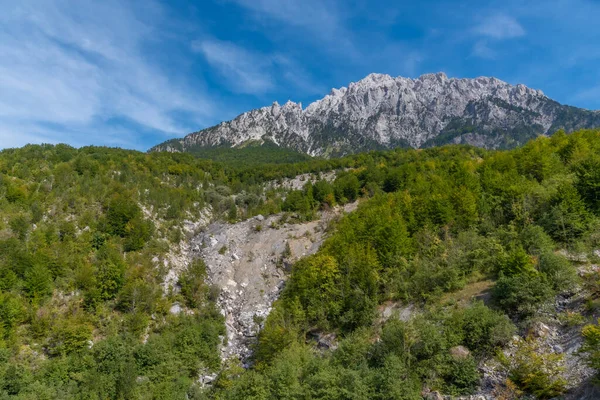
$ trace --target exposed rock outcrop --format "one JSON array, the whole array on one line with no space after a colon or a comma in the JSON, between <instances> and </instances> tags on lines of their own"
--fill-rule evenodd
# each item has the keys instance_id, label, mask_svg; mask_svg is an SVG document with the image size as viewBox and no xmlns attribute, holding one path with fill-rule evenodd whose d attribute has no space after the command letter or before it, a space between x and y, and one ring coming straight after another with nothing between
<instances>
[{"instance_id":1,"label":"exposed rock outcrop","mask_svg":"<svg viewBox=\"0 0 600 400\"><path fill-rule=\"evenodd\" d=\"M416 79L374 74L340 89L333 89L330 94L303 109L302 105L289 101L282 106L277 103L245 113L232 120L189 135L182 139L168 141L151 149L162 151L191 151L195 148L224 145L235 147L251 141L268 141L312 155L321 156L344 154L367 150L409 146L414 148L450 143L464 143L488 148L513 147L539 135L549 134L559 129L571 130L600 126L600 113L562 105L550 99L541 92L522 85L512 85L495 78L483 77L472 79L449 78L443 73L424 75Z\"/></svg>"},{"instance_id":2,"label":"exposed rock outcrop","mask_svg":"<svg viewBox=\"0 0 600 400\"><path fill-rule=\"evenodd\" d=\"M280 224L281 215L276 215L266 218L259 216L236 224L216 223L209 225L205 231L191 240L192 257L201 257L207 265L208 283L217 286L220 290L218 305L226 320L227 339L222 351L222 359L237 357L243 361L247 360L251 352L250 345L255 339L274 302L278 297L288 276L291 263L301 257L316 253L325 237L325 231L330 221L343 211L351 211L357 204L351 204L345 208L321 213L319 220L298 224Z\"/></svg>"}]
</instances>

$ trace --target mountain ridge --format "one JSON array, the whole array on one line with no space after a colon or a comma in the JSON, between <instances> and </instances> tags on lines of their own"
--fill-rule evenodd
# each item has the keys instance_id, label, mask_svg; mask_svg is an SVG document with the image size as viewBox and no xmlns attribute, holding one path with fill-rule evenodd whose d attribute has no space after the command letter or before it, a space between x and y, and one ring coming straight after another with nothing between
<instances>
[{"instance_id":1,"label":"mountain ridge","mask_svg":"<svg viewBox=\"0 0 600 400\"><path fill-rule=\"evenodd\" d=\"M281 147L290 148L312 156L331 156L347 154L365 150L404 147L418 148L451 143L472 145L488 148L509 148L517 146L537 136L550 134L560 129L569 131L600 126L600 112L560 104L546 96L543 92L521 84L513 85L493 77L463 78L448 78L445 73L426 74L414 79L373 73L357 82L352 82L346 87L331 90L329 94L303 108L301 103L289 101L282 105L276 102L268 106L246 112L233 119L188 135L181 139L174 139L155 146L149 151L191 151L195 149L221 146L238 147L249 141L269 141Z\"/></svg>"}]
</instances>

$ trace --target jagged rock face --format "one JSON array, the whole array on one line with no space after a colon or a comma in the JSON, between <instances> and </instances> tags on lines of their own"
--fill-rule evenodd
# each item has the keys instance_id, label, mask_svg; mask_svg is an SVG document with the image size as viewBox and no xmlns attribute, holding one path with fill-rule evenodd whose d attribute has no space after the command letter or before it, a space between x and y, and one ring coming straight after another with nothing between
<instances>
[{"instance_id":1,"label":"jagged rock face","mask_svg":"<svg viewBox=\"0 0 600 400\"><path fill-rule=\"evenodd\" d=\"M495 78L457 79L439 73L425 75L414 79L378 74L372 74L346 88L335 89L328 95L303 109L301 104L289 102L282 106L278 104L244 113L233 120L189 135L183 139L166 142L151 149L162 151L189 151L196 147L206 147L222 145L239 146L249 141L269 141L313 155L325 156L351 153L363 150L391 148L404 146L416 148L447 143L465 143L489 148L514 147L538 135L548 134L560 129L572 130L600 126L600 113L561 105L545 96L542 92L522 85L514 86Z\"/></svg>"}]
</instances>

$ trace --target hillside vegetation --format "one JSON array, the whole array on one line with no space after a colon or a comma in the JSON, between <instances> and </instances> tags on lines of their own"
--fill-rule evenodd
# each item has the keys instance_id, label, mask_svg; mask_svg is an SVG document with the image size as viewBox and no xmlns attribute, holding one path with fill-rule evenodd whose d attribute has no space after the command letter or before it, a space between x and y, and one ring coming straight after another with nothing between
<instances>
[{"instance_id":1,"label":"hillside vegetation","mask_svg":"<svg viewBox=\"0 0 600 400\"><path fill-rule=\"evenodd\" d=\"M492 356L532 322L557 294L570 291L581 285L574 264L557 250L589 254L600 247L600 131L583 131L538 138L519 149L495 152L466 146L364 153L340 159L303 161L292 164L256 164L261 150L248 151L232 164L199 159L188 154L144 153L97 147L35 146L0 151L0 398L47 399L217 398L222 399L419 399L424 388L457 395L472 393L480 383L479 362ZM361 199L358 210L337 222L319 253L296 262L282 295L265 323L254 352L253 368L244 370L232 360L222 367L218 349L225 331L224 322L214 303L219 293L204 283L204 266L201 261L188 266L174 289L162 286L168 270L168 255L192 234L185 223L203 218L207 210L213 218L233 222L259 214L286 213L289 222L314 219L317 210ZM565 385L548 360L529 356L510 372L513 387L546 399L565 391ZM588 311L582 318L589 364L598 369L598 327L586 318L597 317L600 276L590 271ZM409 321L378 321L377 306L386 302L414 304L423 311ZM446 302L444 296L479 281L493 282L489 301ZM315 180L296 192L265 185L304 173L317 174L337 169L336 181ZM316 351L313 337L332 332L340 339L336 350ZM204 390L197 377L210 371L220 372L212 387ZM174 303L185 305L185 312L170 312ZM527 361L543 363L545 373L530 374L541 369ZM279 155L267 159L280 163Z\"/></svg>"}]
</instances>

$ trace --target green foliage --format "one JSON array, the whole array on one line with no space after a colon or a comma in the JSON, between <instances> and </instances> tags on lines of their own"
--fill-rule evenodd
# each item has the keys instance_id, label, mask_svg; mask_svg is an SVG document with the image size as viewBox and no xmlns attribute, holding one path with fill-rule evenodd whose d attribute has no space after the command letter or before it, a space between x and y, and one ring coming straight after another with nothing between
<instances>
[{"instance_id":1,"label":"green foliage","mask_svg":"<svg viewBox=\"0 0 600 400\"><path fill-rule=\"evenodd\" d=\"M200 158L213 160L221 162L231 166L241 167L268 164L285 164L299 162L309 160L310 157L302 153L293 150L280 147L271 142L267 141L261 144L257 143L249 143L241 148L232 148L228 145L209 148L201 147L191 149L190 152Z\"/></svg>"},{"instance_id":2,"label":"green foliage","mask_svg":"<svg viewBox=\"0 0 600 400\"><path fill-rule=\"evenodd\" d=\"M519 246L508 253L504 261L500 266L499 273L508 277L519 275L535 274L534 263L532 258L523 248Z\"/></svg>"},{"instance_id":3,"label":"green foliage","mask_svg":"<svg viewBox=\"0 0 600 400\"><path fill-rule=\"evenodd\" d=\"M33 299L37 300L49 295L52 293L52 277L49 270L44 265L36 264L25 273L25 280L24 285L28 296Z\"/></svg>"},{"instance_id":4,"label":"green foliage","mask_svg":"<svg viewBox=\"0 0 600 400\"><path fill-rule=\"evenodd\" d=\"M312 192L314 200L320 205L326 205L332 208L335 204L335 199L334 188L330 183L325 180L317 180L312 187Z\"/></svg>"},{"instance_id":5,"label":"green foliage","mask_svg":"<svg viewBox=\"0 0 600 400\"><path fill-rule=\"evenodd\" d=\"M499 312L492 310L484 305L483 302L478 301L463 310L457 310L453 312L451 318L457 331L462 344L479 355L489 355L494 353L496 349L501 348L507 344L512 338L515 333L515 328L507 316Z\"/></svg>"},{"instance_id":6,"label":"green foliage","mask_svg":"<svg viewBox=\"0 0 600 400\"><path fill-rule=\"evenodd\" d=\"M96 147L32 146L0 151L0 397L39 398L325 398L418 399L424 387L455 395L472 393L479 381L476 364L507 343L515 329L509 319L533 318L554 294L570 289L577 280L572 263L555 251L561 248L593 250L598 247L598 158L600 138L598 131L585 131L540 138L517 150L493 152L464 146L365 153L337 159L296 158L297 163L284 163L285 153L272 151L271 164L263 164L258 154L269 153L269 146L222 150L228 165L177 153L144 153ZM254 352L254 368L245 373L236 366L225 367L211 391L202 391L196 381L199 374L220 369L218 346L224 333L224 320L214 307L219 291L205 285L205 266L198 260L179 275L179 291L163 291L166 253L187 237L183 219L200 219L209 204L214 218L235 221L287 211L293 223L314 219L319 210L361 199L358 210L333 221L319 253L293 264L288 283L261 330ZM513 378L524 389L544 398L562 390L554 377L536 376L535 369L555 365L554 360L537 359L525 353ZM498 311L462 299L439 307L446 292L467 291L483 282L495 281L491 294ZM422 315L405 322L392 319L380 327L377 307L387 301L413 304L424 309ZM326 332L337 335L340 347L317 356L312 350L312 338ZM302 174L312 177L301 190L292 191L276 186L284 180ZM586 328L586 350L594 360L594 329ZM168 311L175 301L186 306L185 313L173 316ZM468 128L469 121L455 121L450 135ZM337 177L332 183L317 178L334 171Z\"/></svg>"},{"instance_id":7,"label":"green foliage","mask_svg":"<svg viewBox=\"0 0 600 400\"><path fill-rule=\"evenodd\" d=\"M515 383L519 388L525 392L530 393L540 399L547 399L554 398L562 394L566 391L566 380L560 376L564 369L561 365L563 355L542 352L534 341L526 340L520 343L512 360L504 360L504 363L509 365L509 373L511 381Z\"/></svg>"},{"instance_id":8,"label":"green foliage","mask_svg":"<svg viewBox=\"0 0 600 400\"><path fill-rule=\"evenodd\" d=\"M564 256L551 252L546 251L539 256L539 271L545 275L556 292L571 290L576 284L578 280L577 272L573 265Z\"/></svg>"},{"instance_id":9,"label":"green foliage","mask_svg":"<svg viewBox=\"0 0 600 400\"><path fill-rule=\"evenodd\" d=\"M198 308L203 306L208 299L207 296L209 292L205 284L206 272L206 265L201 259L197 259L189 265L187 269L180 275L178 283L184 298L188 307L193 308Z\"/></svg>"},{"instance_id":10,"label":"green foliage","mask_svg":"<svg viewBox=\"0 0 600 400\"><path fill-rule=\"evenodd\" d=\"M48 343L49 353L52 355L62 355L81 350L87 348L91 342L92 336L92 328L90 324L80 319L70 318L65 320L61 320L52 330L50 334Z\"/></svg>"},{"instance_id":11,"label":"green foliage","mask_svg":"<svg viewBox=\"0 0 600 400\"><path fill-rule=\"evenodd\" d=\"M582 331L584 342L582 346L582 351L585 355L588 365L592 368L596 370L597 375L600 377L600 326L591 324L585 326ZM600 323L600 320L597 322Z\"/></svg>"},{"instance_id":12,"label":"green foliage","mask_svg":"<svg viewBox=\"0 0 600 400\"><path fill-rule=\"evenodd\" d=\"M108 229L109 233L122 237L126 236L128 224L133 220L141 217L141 209L135 201L124 195L115 195L110 200L106 208L106 214Z\"/></svg>"},{"instance_id":13,"label":"green foliage","mask_svg":"<svg viewBox=\"0 0 600 400\"><path fill-rule=\"evenodd\" d=\"M124 237L125 237L123 246L125 251L136 251L142 249L147 242L151 239L155 227L151 221L143 220L139 216L128 221L125 227Z\"/></svg>"},{"instance_id":14,"label":"green foliage","mask_svg":"<svg viewBox=\"0 0 600 400\"><path fill-rule=\"evenodd\" d=\"M545 277L540 274L519 274L511 276L504 276L499 279L493 290L493 299L501 309L510 315L522 318L533 315L539 306L550 299L554 294L552 287Z\"/></svg>"},{"instance_id":15,"label":"green foliage","mask_svg":"<svg viewBox=\"0 0 600 400\"><path fill-rule=\"evenodd\" d=\"M577 177L576 187L588 207L596 213L600 212L600 158L596 157L590 157L577 164L575 168L576 177Z\"/></svg>"},{"instance_id":16,"label":"green foliage","mask_svg":"<svg viewBox=\"0 0 600 400\"><path fill-rule=\"evenodd\" d=\"M125 272L127 267L117 249L108 244L97 251L97 257L95 283L95 288L101 300L109 300L114 298L124 283Z\"/></svg>"},{"instance_id":17,"label":"green foliage","mask_svg":"<svg viewBox=\"0 0 600 400\"><path fill-rule=\"evenodd\" d=\"M339 279L340 271L336 261L332 256L314 256L303 259L294 265L294 269L292 273L292 277L288 283L289 288L287 293L293 298L297 298L301 305L305 311L308 324L326 328L323 324L339 315L341 305L338 303L340 299L340 293L336 283Z\"/></svg>"},{"instance_id":18,"label":"green foliage","mask_svg":"<svg viewBox=\"0 0 600 400\"><path fill-rule=\"evenodd\" d=\"M580 237L583 232L585 232L588 226L590 217L581 198L573 186L560 186L558 192L551 200L549 205L549 209L542 217L541 222L545 229L554 239L563 243L570 243L574 240Z\"/></svg>"},{"instance_id":19,"label":"green foliage","mask_svg":"<svg viewBox=\"0 0 600 400\"><path fill-rule=\"evenodd\" d=\"M0 296L0 330L1 338L7 338L11 335L18 325L25 317L25 310L23 304L20 302L18 297L9 293L2 293Z\"/></svg>"},{"instance_id":20,"label":"green foliage","mask_svg":"<svg viewBox=\"0 0 600 400\"><path fill-rule=\"evenodd\" d=\"M12 231L20 240L24 241L27 237L29 229L30 224L26 216L22 215L18 215L10 220L9 224Z\"/></svg>"},{"instance_id":21,"label":"green foliage","mask_svg":"<svg viewBox=\"0 0 600 400\"><path fill-rule=\"evenodd\" d=\"M295 212L299 213L303 215L308 214L312 209L312 207L309 198L306 197L302 191L296 190L289 193L286 198L282 206L282 211Z\"/></svg>"},{"instance_id":22,"label":"green foliage","mask_svg":"<svg viewBox=\"0 0 600 400\"><path fill-rule=\"evenodd\" d=\"M351 173L347 173L338 177L335 181L333 187L336 201L342 204L355 201L359 195L360 183L356 175Z\"/></svg>"}]
</instances>

